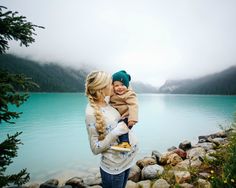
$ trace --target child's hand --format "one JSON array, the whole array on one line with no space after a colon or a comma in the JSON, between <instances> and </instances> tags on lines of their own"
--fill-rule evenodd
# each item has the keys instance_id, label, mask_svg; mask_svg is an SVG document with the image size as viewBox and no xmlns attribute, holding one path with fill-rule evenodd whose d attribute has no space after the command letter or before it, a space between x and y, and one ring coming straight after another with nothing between
<instances>
[{"instance_id":1,"label":"child's hand","mask_svg":"<svg viewBox=\"0 0 236 188\"><path fill-rule=\"evenodd\" d=\"M128 127L130 127L134 126L137 122L135 121L129 121L128 123Z\"/></svg>"}]
</instances>

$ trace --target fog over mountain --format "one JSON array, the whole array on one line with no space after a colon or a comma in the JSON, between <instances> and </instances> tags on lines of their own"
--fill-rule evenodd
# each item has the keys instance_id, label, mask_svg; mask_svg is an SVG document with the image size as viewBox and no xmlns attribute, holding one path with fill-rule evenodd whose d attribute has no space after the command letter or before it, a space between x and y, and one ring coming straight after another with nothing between
<instances>
[{"instance_id":1,"label":"fog over mountain","mask_svg":"<svg viewBox=\"0 0 236 188\"><path fill-rule=\"evenodd\" d=\"M174 80L167 80L164 85L163 85L158 89L158 93L182 94L208 94L229 95L236 95L236 66L232 66L220 72L219 72L202 77L196 79Z\"/></svg>"},{"instance_id":2,"label":"fog over mountain","mask_svg":"<svg viewBox=\"0 0 236 188\"><path fill-rule=\"evenodd\" d=\"M6 54L8 55L0 55L0 69L5 69L11 73L18 74L24 74L29 77L41 87L37 88L34 88L30 91L43 92L84 92L85 79L87 75L91 70L86 68L74 69L70 67L62 66L54 63L46 64L39 64L38 62L17 57L17 56ZM182 94L209 94L232 95L236 95L236 66L233 66L220 72L209 75L195 79L175 80L168 80L159 88L141 81L131 81L131 87L138 93L159 93Z\"/></svg>"},{"instance_id":3,"label":"fog over mountain","mask_svg":"<svg viewBox=\"0 0 236 188\"><path fill-rule=\"evenodd\" d=\"M229 0L225 1L219 0L182 0L178 1L174 0L163 1L159 0L128 0L124 1L106 0L90 0L84 1L72 0L68 1L64 0L42 0L38 1L26 0L2 0L0 5L5 6L10 10L18 11L20 15L26 16L27 20L35 24L44 26L45 29L36 29L37 36L35 36L36 42L29 47L20 47L17 42L11 42L11 46L9 52L24 57L44 63L47 62L56 62L61 65L75 67L75 68L88 67L94 69L101 69L112 73L119 70L125 70L132 75L132 81L139 81L156 86L160 86L164 84L166 80L173 79L181 79L196 78L221 71L233 65L236 65L236 21L235 0Z\"/></svg>"}]
</instances>

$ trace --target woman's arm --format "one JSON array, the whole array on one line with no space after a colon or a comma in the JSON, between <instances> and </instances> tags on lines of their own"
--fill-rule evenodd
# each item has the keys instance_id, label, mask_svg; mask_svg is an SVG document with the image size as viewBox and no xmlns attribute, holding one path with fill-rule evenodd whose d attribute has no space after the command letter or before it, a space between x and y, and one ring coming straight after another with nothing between
<instances>
[{"instance_id":1,"label":"woman's arm","mask_svg":"<svg viewBox=\"0 0 236 188\"><path fill-rule=\"evenodd\" d=\"M88 134L90 145L90 147L93 153L96 155L110 148L110 144L114 142L115 142L119 135L127 133L129 130L125 124L123 123L119 123L116 128L115 128L110 132L107 134L103 140L98 140L98 133L96 129L96 122L94 116L86 116L86 123Z\"/></svg>"},{"instance_id":2,"label":"woman's arm","mask_svg":"<svg viewBox=\"0 0 236 188\"><path fill-rule=\"evenodd\" d=\"M104 139L99 141L98 139L98 135L96 130L95 125L90 125L86 127L88 128L87 129L89 137L90 147L93 153L96 155L104 151L105 151L110 148L110 144L116 140L118 138L110 132L111 133L108 133Z\"/></svg>"}]
</instances>

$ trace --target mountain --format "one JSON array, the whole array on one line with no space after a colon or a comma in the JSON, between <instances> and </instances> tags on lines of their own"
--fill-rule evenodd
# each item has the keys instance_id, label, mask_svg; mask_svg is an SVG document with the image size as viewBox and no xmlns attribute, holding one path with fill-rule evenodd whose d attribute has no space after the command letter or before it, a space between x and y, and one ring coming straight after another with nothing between
<instances>
[{"instance_id":1,"label":"mountain","mask_svg":"<svg viewBox=\"0 0 236 188\"><path fill-rule=\"evenodd\" d=\"M175 80L170 80L166 81L166 83L158 89L158 92L161 93L182 94L209 94L230 95L236 95L236 66L232 66L227 69L220 72L209 75L195 79Z\"/></svg>"},{"instance_id":2,"label":"mountain","mask_svg":"<svg viewBox=\"0 0 236 188\"><path fill-rule=\"evenodd\" d=\"M10 54L0 55L0 68L8 71L11 73L19 74L23 74L30 78L41 87L32 89L32 91L37 92L84 92L85 79L90 70L84 69L76 70L68 67L64 67L53 63L47 64L41 64L37 62L23 58L18 57ZM137 93L152 93L158 90L152 86L139 82L135 82L131 84Z\"/></svg>"},{"instance_id":3,"label":"mountain","mask_svg":"<svg viewBox=\"0 0 236 188\"><path fill-rule=\"evenodd\" d=\"M12 55L7 54L5 55L0 55L0 68L8 71L11 73L19 74L23 74L30 78L41 87L32 89L32 91L39 92L83 92L84 90L85 79L88 72L81 70L75 70L71 68L65 67L60 66L52 63L48 64L40 64L34 61L22 58Z\"/></svg>"},{"instance_id":4,"label":"mountain","mask_svg":"<svg viewBox=\"0 0 236 188\"><path fill-rule=\"evenodd\" d=\"M158 91L159 90L155 87L151 85L145 83L145 84L141 82L133 82L132 81L131 86L134 90L136 93L157 93Z\"/></svg>"}]
</instances>

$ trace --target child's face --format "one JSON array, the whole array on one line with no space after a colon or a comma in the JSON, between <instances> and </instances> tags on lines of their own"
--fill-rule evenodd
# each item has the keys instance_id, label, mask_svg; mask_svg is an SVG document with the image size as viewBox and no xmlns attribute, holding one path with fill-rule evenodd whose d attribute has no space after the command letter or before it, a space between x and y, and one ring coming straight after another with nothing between
<instances>
[{"instance_id":1,"label":"child's face","mask_svg":"<svg viewBox=\"0 0 236 188\"><path fill-rule=\"evenodd\" d=\"M120 95L124 94L127 90L127 88L122 82L118 81L114 81L113 84L113 89L116 94Z\"/></svg>"}]
</instances>

